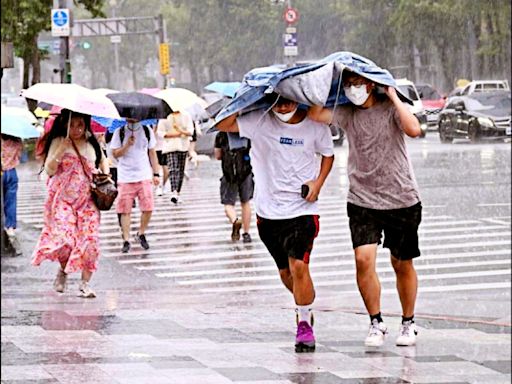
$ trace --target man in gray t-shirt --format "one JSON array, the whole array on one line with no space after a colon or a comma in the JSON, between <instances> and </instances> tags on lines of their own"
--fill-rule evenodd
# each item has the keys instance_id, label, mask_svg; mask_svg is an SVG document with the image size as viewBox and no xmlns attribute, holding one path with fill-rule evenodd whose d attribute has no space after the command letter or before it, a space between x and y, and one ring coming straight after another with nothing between
<instances>
[{"instance_id":1,"label":"man in gray t-shirt","mask_svg":"<svg viewBox=\"0 0 512 384\"><path fill-rule=\"evenodd\" d=\"M337 107L333 110L317 106L310 107L308 114L310 118L319 122L332 123L344 129L349 143L349 152L347 170L349 181L349 191L347 197L347 210L356 263L357 283L370 318L369 332L364 344L368 346L381 346L388 331L380 312L380 283L375 269L377 250L383 232L385 238L383 246L390 249L392 265L396 274L398 292L402 306L403 316L396 344L400 346L415 345L417 331L414 321L414 311L418 282L412 259L420 255L418 244L418 227L421 220L421 203L417 185L405 145L404 134L413 137L419 136L421 132L418 120L399 99L395 89L391 87L385 87L385 95L376 93L376 83L351 71L344 70L342 77L344 91L351 104Z\"/></svg>"}]
</instances>

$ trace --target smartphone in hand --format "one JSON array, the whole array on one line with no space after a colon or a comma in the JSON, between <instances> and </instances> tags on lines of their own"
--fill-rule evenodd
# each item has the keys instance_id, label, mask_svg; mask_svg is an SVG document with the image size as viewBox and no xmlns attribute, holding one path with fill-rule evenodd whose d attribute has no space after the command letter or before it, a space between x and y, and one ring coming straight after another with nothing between
<instances>
[{"instance_id":1,"label":"smartphone in hand","mask_svg":"<svg viewBox=\"0 0 512 384\"><path fill-rule=\"evenodd\" d=\"M305 184L304 183L301 187L301 196L302 198L306 198L309 192L309 186Z\"/></svg>"}]
</instances>

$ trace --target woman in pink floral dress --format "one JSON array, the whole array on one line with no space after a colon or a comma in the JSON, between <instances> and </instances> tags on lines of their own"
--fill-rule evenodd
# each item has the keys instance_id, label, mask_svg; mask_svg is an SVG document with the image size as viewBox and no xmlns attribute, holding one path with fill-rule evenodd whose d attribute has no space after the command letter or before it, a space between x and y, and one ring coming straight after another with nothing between
<instances>
[{"instance_id":1,"label":"woman in pink floral dress","mask_svg":"<svg viewBox=\"0 0 512 384\"><path fill-rule=\"evenodd\" d=\"M90 116L72 112L68 135L67 135L70 110L63 110L56 120L47 136L42 153L44 160L43 167L49 177L47 183L48 193L44 213L44 226L34 251L32 265L39 266L43 260L59 261L60 266L54 284L56 292L64 292L68 273L82 270L82 279L79 289L81 297L96 297L88 284L93 272L97 270L97 263L100 251L99 242L100 213L93 202L90 191L90 183L92 172L99 168L103 172L108 173L108 164L99 145L90 128ZM80 153L87 170L86 175L73 144Z\"/></svg>"}]
</instances>

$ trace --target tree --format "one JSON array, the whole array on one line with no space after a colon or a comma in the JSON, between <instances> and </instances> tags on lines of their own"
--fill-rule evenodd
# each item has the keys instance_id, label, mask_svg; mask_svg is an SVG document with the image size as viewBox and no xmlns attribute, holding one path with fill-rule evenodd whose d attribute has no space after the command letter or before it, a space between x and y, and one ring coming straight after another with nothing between
<instances>
[{"instance_id":1,"label":"tree","mask_svg":"<svg viewBox=\"0 0 512 384\"><path fill-rule=\"evenodd\" d=\"M43 31L49 31L51 28L50 11L53 4L53 0L1 0L1 31L2 41L12 41L13 43L16 56L21 57L24 63L22 88L28 88L29 84L34 84L40 82L40 60L46 57L47 52L38 48L37 41L39 33ZM104 0L75 0L73 4L84 6L94 17L102 15L101 8ZM30 67L32 67L32 80L29 79Z\"/></svg>"}]
</instances>

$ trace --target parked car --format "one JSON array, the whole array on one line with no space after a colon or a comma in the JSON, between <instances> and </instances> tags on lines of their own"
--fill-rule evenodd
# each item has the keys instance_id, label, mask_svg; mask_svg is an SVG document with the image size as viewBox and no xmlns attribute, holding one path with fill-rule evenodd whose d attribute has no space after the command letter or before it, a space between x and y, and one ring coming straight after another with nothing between
<instances>
[{"instance_id":1,"label":"parked car","mask_svg":"<svg viewBox=\"0 0 512 384\"><path fill-rule=\"evenodd\" d=\"M419 119L420 126L422 133L420 137L425 137L427 129L427 116L422 102L419 94L413 82L407 79L403 78L404 79L396 79L397 86L402 93L412 100L413 105L407 104L410 111Z\"/></svg>"},{"instance_id":2,"label":"parked car","mask_svg":"<svg viewBox=\"0 0 512 384\"><path fill-rule=\"evenodd\" d=\"M437 130L438 124L438 120L439 114L444 107L446 102L446 96L442 94L429 84L417 84L416 87L418 91L424 107L427 120L428 129L429 128Z\"/></svg>"},{"instance_id":3,"label":"parked car","mask_svg":"<svg viewBox=\"0 0 512 384\"><path fill-rule=\"evenodd\" d=\"M466 138L476 142L483 138L494 139L499 139L506 138L511 136L511 95L510 91L495 91L493 92L486 92L474 93L470 96L457 96L450 99L444 109L441 111L439 119L439 134L442 143L450 143L455 138Z\"/></svg>"},{"instance_id":4,"label":"parked car","mask_svg":"<svg viewBox=\"0 0 512 384\"><path fill-rule=\"evenodd\" d=\"M468 83L460 92L460 96L468 96L474 93L485 92L491 92L499 90L506 90L506 91L510 90L509 85L507 80L475 80Z\"/></svg>"}]
</instances>

